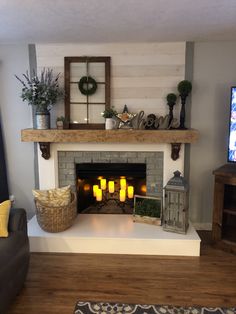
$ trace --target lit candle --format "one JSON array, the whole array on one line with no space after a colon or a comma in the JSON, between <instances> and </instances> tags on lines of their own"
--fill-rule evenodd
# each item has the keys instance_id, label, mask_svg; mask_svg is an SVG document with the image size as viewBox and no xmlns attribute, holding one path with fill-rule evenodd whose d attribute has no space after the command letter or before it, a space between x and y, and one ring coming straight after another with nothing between
<instances>
[{"instance_id":1,"label":"lit candle","mask_svg":"<svg viewBox=\"0 0 236 314\"><path fill-rule=\"evenodd\" d=\"M127 189L126 188L126 179L125 178L121 178L120 181L120 188L123 190Z\"/></svg>"},{"instance_id":2,"label":"lit candle","mask_svg":"<svg viewBox=\"0 0 236 314\"><path fill-rule=\"evenodd\" d=\"M115 188L114 185L114 181L109 181L108 183L108 187L109 193L114 193Z\"/></svg>"},{"instance_id":3,"label":"lit candle","mask_svg":"<svg viewBox=\"0 0 236 314\"><path fill-rule=\"evenodd\" d=\"M134 187L132 186L128 186L128 198L133 198L134 194Z\"/></svg>"},{"instance_id":4,"label":"lit candle","mask_svg":"<svg viewBox=\"0 0 236 314\"><path fill-rule=\"evenodd\" d=\"M98 185L93 185L93 196L96 197L96 193L99 187Z\"/></svg>"},{"instance_id":5,"label":"lit candle","mask_svg":"<svg viewBox=\"0 0 236 314\"><path fill-rule=\"evenodd\" d=\"M126 190L122 189L120 191L120 202L125 202L126 198Z\"/></svg>"},{"instance_id":6,"label":"lit candle","mask_svg":"<svg viewBox=\"0 0 236 314\"><path fill-rule=\"evenodd\" d=\"M96 194L96 201L102 201L102 190L101 189L97 189Z\"/></svg>"},{"instance_id":7,"label":"lit candle","mask_svg":"<svg viewBox=\"0 0 236 314\"><path fill-rule=\"evenodd\" d=\"M86 192L90 191L90 185L89 184L85 184L84 187L84 191Z\"/></svg>"},{"instance_id":8,"label":"lit candle","mask_svg":"<svg viewBox=\"0 0 236 314\"><path fill-rule=\"evenodd\" d=\"M148 192L147 191L146 185L142 185L141 187L141 191L144 193Z\"/></svg>"},{"instance_id":9,"label":"lit candle","mask_svg":"<svg viewBox=\"0 0 236 314\"><path fill-rule=\"evenodd\" d=\"M102 179L100 180L101 188L102 190L106 190L106 179Z\"/></svg>"}]
</instances>

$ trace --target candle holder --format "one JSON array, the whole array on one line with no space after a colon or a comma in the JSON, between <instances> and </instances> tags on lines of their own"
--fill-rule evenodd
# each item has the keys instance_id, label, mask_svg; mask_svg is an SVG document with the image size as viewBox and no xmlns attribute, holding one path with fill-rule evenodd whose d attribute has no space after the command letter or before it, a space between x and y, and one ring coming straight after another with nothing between
<instances>
[{"instance_id":1,"label":"candle holder","mask_svg":"<svg viewBox=\"0 0 236 314\"><path fill-rule=\"evenodd\" d=\"M96 208L100 211L104 206L108 206L109 203L112 203L116 205L124 214L131 213L131 209L133 212L133 198L130 198L126 197L125 201L120 201L119 196L119 191L114 191L114 193L110 193L110 192L106 190L102 190L102 200L100 201L96 201Z\"/></svg>"}]
</instances>

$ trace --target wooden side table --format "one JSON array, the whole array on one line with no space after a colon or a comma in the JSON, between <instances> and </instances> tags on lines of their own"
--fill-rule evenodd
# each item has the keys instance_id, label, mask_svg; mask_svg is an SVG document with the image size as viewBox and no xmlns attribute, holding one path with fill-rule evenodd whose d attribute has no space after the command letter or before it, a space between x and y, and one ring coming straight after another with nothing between
<instances>
[{"instance_id":1,"label":"wooden side table","mask_svg":"<svg viewBox=\"0 0 236 314\"><path fill-rule=\"evenodd\" d=\"M236 164L227 164L213 171L214 176L215 174L214 197L213 219L212 232L212 238L215 244L219 247L226 250L231 252L236 253Z\"/></svg>"}]
</instances>

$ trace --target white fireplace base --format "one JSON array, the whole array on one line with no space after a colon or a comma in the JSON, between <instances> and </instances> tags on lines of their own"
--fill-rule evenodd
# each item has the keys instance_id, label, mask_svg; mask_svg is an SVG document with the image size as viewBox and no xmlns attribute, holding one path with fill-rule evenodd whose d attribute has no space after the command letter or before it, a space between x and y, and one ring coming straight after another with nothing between
<instances>
[{"instance_id":1,"label":"white fireplace base","mask_svg":"<svg viewBox=\"0 0 236 314\"><path fill-rule=\"evenodd\" d=\"M42 230L38 224L35 215L28 223L28 231L30 242L30 248L31 252L89 253L110 254L127 254L150 255L196 256L200 256L200 239L194 228L191 224L186 235L167 232L163 231L161 227L139 223L133 223L132 219L132 215L125 215L81 214L77 218L73 226L64 232L56 233L49 233Z\"/></svg>"}]
</instances>

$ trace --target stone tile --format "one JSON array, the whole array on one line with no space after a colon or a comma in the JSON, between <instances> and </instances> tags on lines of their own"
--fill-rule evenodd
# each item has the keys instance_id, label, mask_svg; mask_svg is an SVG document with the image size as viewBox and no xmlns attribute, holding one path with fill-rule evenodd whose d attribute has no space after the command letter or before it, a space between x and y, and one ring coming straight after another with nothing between
<instances>
[{"instance_id":1,"label":"stone tile","mask_svg":"<svg viewBox=\"0 0 236 314\"><path fill-rule=\"evenodd\" d=\"M75 165L77 163L91 163L92 161L93 160L86 158L88 157L81 157L79 158L75 157L74 161Z\"/></svg>"},{"instance_id":2,"label":"stone tile","mask_svg":"<svg viewBox=\"0 0 236 314\"><path fill-rule=\"evenodd\" d=\"M127 156L125 157L133 158L137 158L139 153L137 152L121 152Z\"/></svg>"},{"instance_id":3,"label":"stone tile","mask_svg":"<svg viewBox=\"0 0 236 314\"><path fill-rule=\"evenodd\" d=\"M63 180L59 182L59 187L63 187L66 186L71 185L71 181L69 180ZM73 181L72 185L74 183Z\"/></svg>"},{"instance_id":4,"label":"stone tile","mask_svg":"<svg viewBox=\"0 0 236 314\"><path fill-rule=\"evenodd\" d=\"M65 151L58 151L58 157L63 157L67 154L66 153Z\"/></svg>"},{"instance_id":5,"label":"stone tile","mask_svg":"<svg viewBox=\"0 0 236 314\"><path fill-rule=\"evenodd\" d=\"M95 163L110 163L110 160L104 157L102 158L93 158L92 162Z\"/></svg>"},{"instance_id":6,"label":"stone tile","mask_svg":"<svg viewBox=\"0 0 236 314\"><path fill-rule=\"evenodd\" d=\"M73 169L75 172L75 163L67 163L66 166L67 169Z\"/></svg>"},{"instance_id":7,"label":"stone tile","mask_svg":"<svg viewBox=\"0 0 236 314\"><path fill-rule=\"evenodd\" d=\"M62 180L66 180L66 175L64 174L59 174L59 182L64 181Z\"/></svg>"},{"instance_id":8,"label":"stone tile","mask_svg":"<svg viewBox=\"0 0 236 314\"><path fill-rule=\"evenodd\" d=\"M68 163L69 162L73 162L74 160L74 158L72 157L59 157L58 160L60 162L64 162Z\"/></svg>"},{"instance_id":9,"label":"stone tile","mask_svg":"<svg viewBox=\"0 0 236 314\"><path fill-rule=\"evenodd\" d=\"M61 169L67 168L66 167L67 163L63 162L59 162L58 164L58 168Z\"/></svg>"},{"instance_id":10,"label":"stone tile","mask_svg":"<svg viewBox=\"0 0 236 314\"><path fill-rule=\"evenodd\" d=\"M74 184L75 176L74 174L70 174L66 176L66 180L71 180L72 182L72 184Z\"/></svg>"}]
</instances>

